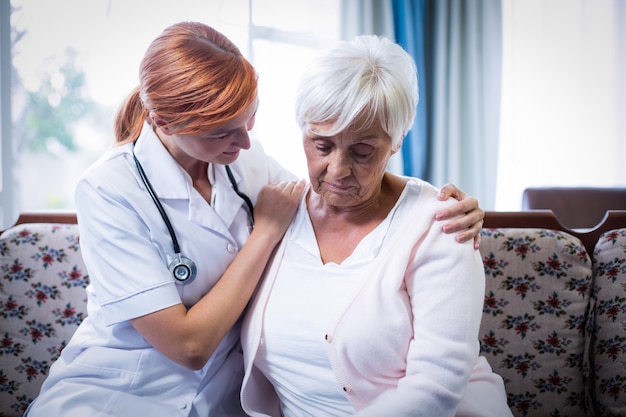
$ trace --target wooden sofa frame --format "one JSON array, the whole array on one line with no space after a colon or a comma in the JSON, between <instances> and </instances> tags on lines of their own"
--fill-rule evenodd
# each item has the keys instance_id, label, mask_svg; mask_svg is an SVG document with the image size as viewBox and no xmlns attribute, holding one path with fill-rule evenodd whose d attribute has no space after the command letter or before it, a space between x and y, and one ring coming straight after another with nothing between
<instances>
[{"instance_id":1,"label":"wooden sofa frame","mask_svg":"<svg viewBox=\"0 0 626 417\"><path fill-rule=\"evenodd\" d=\"M545 228L564 231L578 237L583 243L588 253L593 253L594 247L601 234L609 230L626 227L626 210L611 210L607 211L601 223L592 229L580 230L570 229L560 223L554 213L550 210L530 210L526 211L507 212L489 211L485 213L484 228ZM34 223L48 223L77 224L76 214L71 212L24 212L18 218L15 224Z\"/></svg>"},{"instance_id":2,"label":"wooden sofa frame","mask_svg":"<svg viewBox=\"0 0 626 417\"><path fill-rule=\"evenodd\" d=\"M607 231L616 229L626 227L626 210L611 210L607 211L603 219L595 228L582 230L570 229L560 223L554 213L550 210L528 210L530 211L508 212L489 211L485 213L484 228L544 228L558 230L566 232L580 239L584 245L588 253L592 254L595 246L601 234Z\"/></svg>"}]
</instances>

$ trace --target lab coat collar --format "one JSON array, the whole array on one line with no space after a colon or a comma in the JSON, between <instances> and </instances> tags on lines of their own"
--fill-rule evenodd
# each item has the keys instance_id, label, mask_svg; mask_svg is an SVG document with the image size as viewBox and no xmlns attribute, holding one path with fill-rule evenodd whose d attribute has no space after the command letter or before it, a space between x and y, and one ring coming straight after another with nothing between
<instances>
[{"instance_id":1,"label":"lab coat collar","mask_svg":"<svg viewBox=\"0 0 626 417\"><path fill-rule=\"evenodd\" d=\"M223 166L210 164L208 170L209 179L213 187L214 199L212 203L213 209L210 208L198 193L194 192L191 178L169 153L149 124L145 122L135 146L135 153L141 164L155 192L160 199L184 199L189 201L189 220L196 224L211 228L217 232L233 240L230 230L232 224L243 202L233 191ZM233 173L237 182L241 181L242 176L239 169L233 168Z\"/></svg>"},{"instance_id":2,"label":"lab coat collar","mask_svg":"<svg viewBox=\"0 0 626 417\"><path fill-rule=\"evenodd\" d=\"M135 154L140 162L155 192L160 198L167 199L189 199L190 194L189 192L190 180L189 176L180 166L169 153L149 124L145 121L141 133L135 144Z\"/></svg>"},{"instance_id":3,"label":"lab coat collar","mask_svg":"<svg viewBox=\"0 0 626 417\"><path fill-rule=\"evenodd\" d=\"M226 172L225 166L221 165L212 165L212 169L209 170L210 179L213 186L214 193L212 205L217 214L226 224L230 226L234 220L237 214L244 204L243 200L236 194ZM235 163L230 165L236 185L241 189L242 175L240 171L240 164Z\"/></svg>"}]
</instances>

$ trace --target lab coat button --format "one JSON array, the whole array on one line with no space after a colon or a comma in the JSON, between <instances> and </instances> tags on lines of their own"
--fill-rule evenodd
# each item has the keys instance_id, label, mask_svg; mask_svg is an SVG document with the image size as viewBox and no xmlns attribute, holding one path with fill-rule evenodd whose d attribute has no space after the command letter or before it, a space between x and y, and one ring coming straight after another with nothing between
<instances>
[{"instance_id":1,"label":"lab coat button","mask_svg":"<svg viewBox=\"0 0 626 417\"><path fill-rule=\"evenodd\" d=\"M229 243L226 248L229 254L230 252L231 254L235 252L235 248L234 245L233 245Z\"/></svg>"}]
</instances>

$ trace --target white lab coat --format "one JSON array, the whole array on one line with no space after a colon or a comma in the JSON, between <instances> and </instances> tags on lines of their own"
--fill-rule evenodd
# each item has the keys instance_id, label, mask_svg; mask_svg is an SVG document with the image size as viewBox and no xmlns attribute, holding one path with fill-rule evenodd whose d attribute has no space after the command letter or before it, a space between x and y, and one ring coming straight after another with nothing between
<instances>
[{"instance_id":1,"label":"white lab coat","mask_svg":"<svg viewBox=\"0 0 626 417\"><path fill-rule=\"evenodd\" d=\"M223 166L210 166L208 175L213 186L213 200L210 206L193 187L190 177L172 158L149 126L145 124L135 147L135 153L170 219L181 247L181 254L195 261L198 276L188 285L176 285L167 267L174 254L171 237L163 220L140 178L131 153L132 144L116 147L86 171L76 187L76 201L82 253L87 266L91 283L88 288L88 315L51 369L39 396L27 410L28 417L47 416L168 416L245 416L240 407L239 392L243 371L238 324L229 332L205 366L200 371L192 371L174 363L154 349L130 324L129 320L182 302L188 307L194 304L216 284L249 235L248 215L242 199L234 193ZM254 204L262 185L294 176L266 155L255 140L250 150L242 151L237 161L231 165L240 190L247 194Z\"/></svg>"}]
</instances>

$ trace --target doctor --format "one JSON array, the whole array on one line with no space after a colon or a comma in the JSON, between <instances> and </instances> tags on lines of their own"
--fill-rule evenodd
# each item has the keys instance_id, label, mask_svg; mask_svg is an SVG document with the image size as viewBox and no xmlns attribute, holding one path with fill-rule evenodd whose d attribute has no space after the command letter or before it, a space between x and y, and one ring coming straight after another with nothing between
<instances>
[{"instance_id":1,"label":"doctor","mask_svg":"<svg viewBox=\"0 0 626 417\"><path fill-rule=\"evenodd\" d=\"M268 156L249 136L257 108L257 75L250 64L224 35L201 23L185 22L168 27L149 47L140 66L140 84L121 107L116 118L117 145L86 171L76 188L76 201L82 253L92 282L87 289L88 315L52 367L39 396L28 408L26 416L244 416L239 399L243 370L238 321L261 277L265 265L293 217L305 185ZM452 186L446 186L442 199L453 195L462 200L439 214L446 219L466 212L466 216L448 223L448 233L458 232L457 241L477 240L483 214L476 201Z\"/></svg>"}]
</instances>

